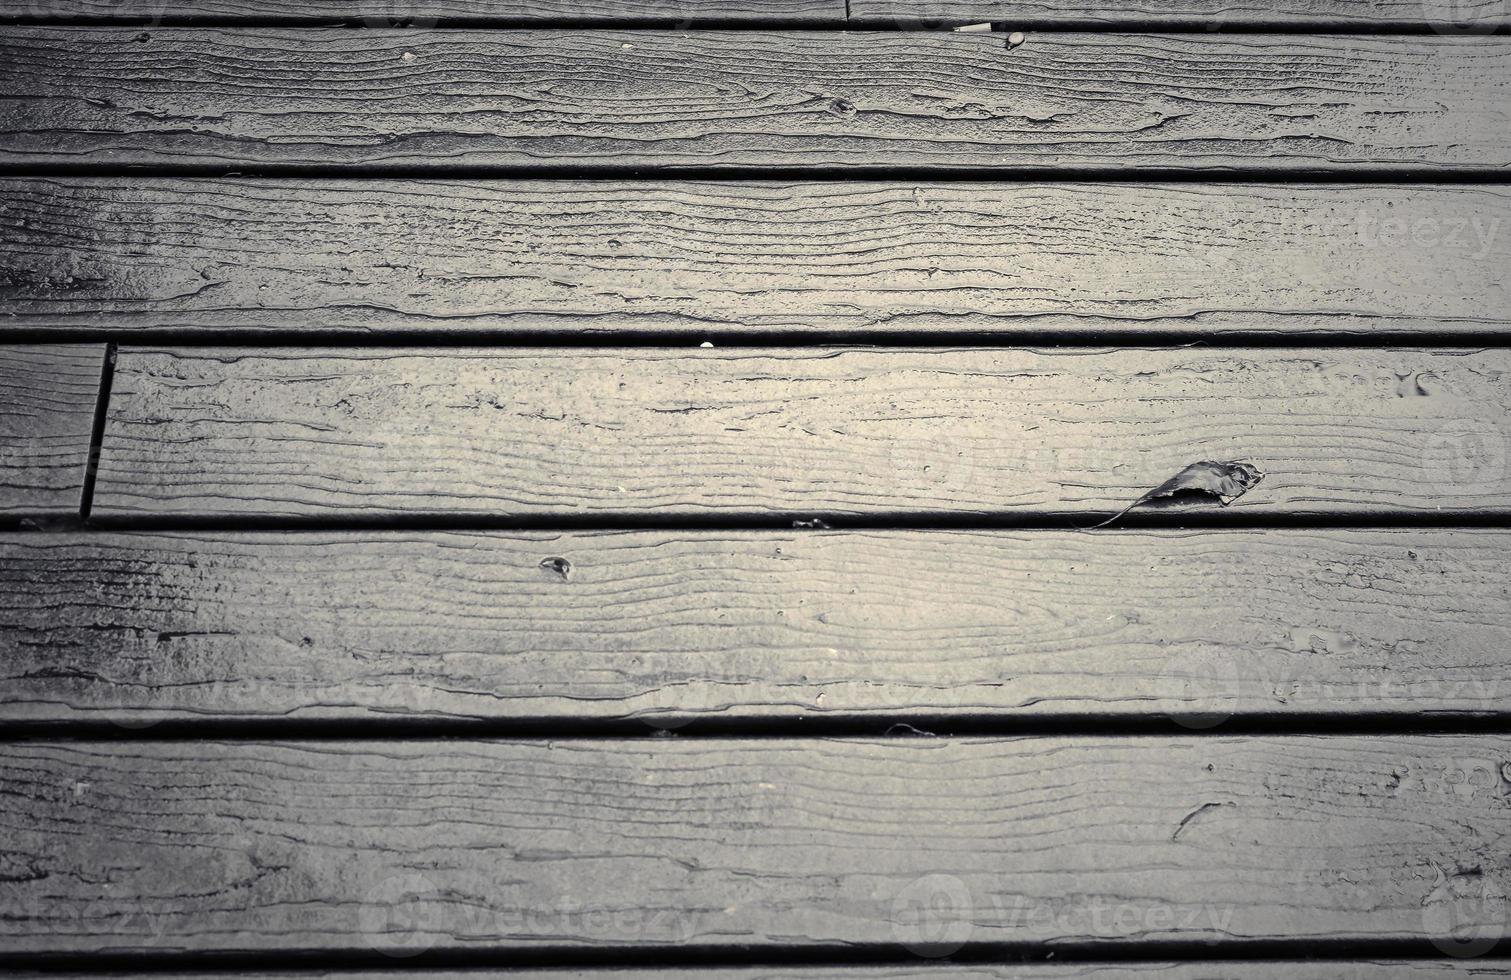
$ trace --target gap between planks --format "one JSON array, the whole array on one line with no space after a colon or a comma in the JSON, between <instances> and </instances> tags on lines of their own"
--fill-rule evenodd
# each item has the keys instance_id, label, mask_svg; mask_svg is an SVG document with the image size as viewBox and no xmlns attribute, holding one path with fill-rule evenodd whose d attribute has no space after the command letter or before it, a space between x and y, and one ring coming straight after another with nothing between
<instances>
[{"instance_id":1,"label":"gap between planks","mask_svg":"<svg viewBox=\"0 0 1511 980\"><path fill-rule=\"evenodd\" d=\"M117 345L112 342L106 344L103 354L100 380L85 472L82 484L79 514L82 521L87 522L91 515L101 444L108 415L117 350Z\"/></svg>"}]
</instances>

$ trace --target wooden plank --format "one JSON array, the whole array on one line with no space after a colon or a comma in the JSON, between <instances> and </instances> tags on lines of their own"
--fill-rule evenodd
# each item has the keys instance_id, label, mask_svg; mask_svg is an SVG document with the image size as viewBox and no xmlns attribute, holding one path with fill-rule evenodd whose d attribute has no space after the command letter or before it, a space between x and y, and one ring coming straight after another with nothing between
<instances>
[{"instance_id":1,"label":"wooden plank","mask_svg":"<svg viewBox=\"0 0 1511 980\"><path fill-rule=\"evenodd\" d=\"M512 167L911 168L947 170L1224 171L1499 170L1511 163L1511 42L1499 37L1035 34L1009 52L1001 35L939 32L843 32L383 31L296 29L25 28L9 30L0 49L0 90L17 93L0 106L0 166L152 166L222 170L314 167L357 170Z\"/></svg>"},{"instance_id":2,"label":"wooden plank","mask_svg":"<svg viewBox=\"0 0 1511 980\"><path fill-rule=\"evenodd\" d=\"M129 349L120 353L99 468L95 515L371 515L425 513L480 517L531 515L763 515L951 514L1084 515L1086 523L1121 510L1195 461L1248 459L1267 475L1229 510L1255 516L1499 512L1511 505L1509 352L1346 349L1160 350L690 349L425 350ZM1193 506L1221 511L1209 497Z\"/></svg>"},{"instance_id":3,"label":"wooden plank","mask_svg":"<svg viewBox=\"0 0 1511 980\"><path fill-rule=\"evenodd\" d=\"M1155 331L1207 338L1220 331L1381 334L1444 331L1504 336L1511 321L1511 196L1504 187L1449 185L711 183L693 182L173 180L103 179L0 179L9 221L0 240L0 328L142 335L158 330L221 336L259 332L363 335L379 332L600 334L652 330L700 337L743 332L907 332L961 330L1014 334L1063 331L1103 335Z\"/></svg>"},{"instance_id":4,"label":"wooden plank","mask_svg":"<svg viewBox=\"0 0 1511 980\"><path fill-rule=\"evenodd\" d=\"M1235 717L1507 716L1511 657L1511 531L1331 531L977 532L297 533L55 534L0 537L0 722L38 724L107 721L135 729L170 720L428 720L434 722L638 719L668 729L699 719L875 719L879 730L896 720L1169 718L1203 729Z\"/></svg>"},{"instance_id":5,"label":"wooden plank","mask_svg":"<svg viewBox=\"0 0 1511 980\"><path fill-rule=\"evenodd\" d=\"M135 23L152 26L165 21L202 24L256 21L324 25L348 23L372 27L433 26L438 23L511 24L538 22L543 24L642 23L687 26L697 23L784 24L839 24L845 20L844 0L669 0L0 0L0 20L37 20Z\"/></svg>"},{"instance_id":6,"label":"wooden plank","mask_svg":"<svg viewBox=\"0 0 1511 980\"><path fill-rule=\"evenodd\" d=\"M1457 960L1331 959L1199 962L1068 963L1014 963L1010 965L935 963L891 966L801 965L738 969L729 967L633 969L591 968L425 970L423 975L431 980L705 980L1147 980L1160 977L1175 980L1337 980L1457 980L1464 977L1511 977L1511 963L1501 959L1478 958ZM349 970L303 970L288 973L240 971L233 973L154 972L163 980L356 980L393 975ZM116 980L119 974L9 972L8 976L55 980L88 980L107 977Z\"/></svg>"},{"instance_id":7,"label":"wooden plank","mask_svg":"<svg viewBox=\"0 0 1511 980\"><path fill-rule=\"evenodd\" d=\"M0 346L0 517L78 515L87 466L104 354L103 345L31 346Z\"/></svg>"},{"instance_id":8,"label":"wooden plank","mask_svg":"<svg viewBox=\"0 0 1511 980\"><path fill-rule=\"evenodd\" d=\"M1185 29L1207 29L1272 27L1348 30L1431 28L1442 34L1488 34L1511 23L1511 12L1501 0L1259 0L1140 0L1133 2L1068 3L1061 0L850 0L849 9L852 22L918 29L965 23L997 22L1010 31L1031 26L1064 28L1107 27L1140 28L1154 24Z\"/></svg>"},{"instance_id":9,"label":"wooden plank","mask_svg":"<svg viewBox=\"0 0 1511 980\"><path fill-rule=\"evenodd\" d=\"M803 23L837 25L848 22L917 30L993 20L1010 28L1051 27L1073 30L1089 26L1209 28L1301 27L1347 29L1400 29L1430 27L1445 34L1489 33L1511 22L1501 0L1282 0L1145 0L1139 3L1066 4L1063 0L851 0L849 6L830 0L746 0L737 6L711 0L335 0L262 0L198 0L0 0L0 20L46 20L154 24L164 21L206 24L255 20L325 24L344 22L375 26L432 26L439 24L602 23Z\"/></svg>"},{"instance_id":10,"label":"wooden plank","mask_svg":"<svg viewBox=\"0 0 1511 980\"><path fill-rule=\"evenodd\" d=\"M11 954L117 951L493 950L692 946L735 950L952 947L962 943L1016 943L1439 940L1506 937L1508 870L1500 843L1511 830L1503 770L1511 736L1425 736L786 740L158 742L15 742L0 757L0 784L6 787L6 888L0 896L0 934Z\"/></svg>"}]
</instances>

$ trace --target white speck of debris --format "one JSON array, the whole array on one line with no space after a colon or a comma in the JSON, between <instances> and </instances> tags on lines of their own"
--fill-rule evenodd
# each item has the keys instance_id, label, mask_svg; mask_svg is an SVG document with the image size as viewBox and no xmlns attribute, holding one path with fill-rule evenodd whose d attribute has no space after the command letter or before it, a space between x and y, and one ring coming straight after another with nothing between
<instances>
[{"instance_id":1,"label":"white speck of debris","mask_svg":"<svg viewBox=\"0 0 1511 980\"><path fill-rule=\"evenodd\" d=\"M628 42L626 42L621 45L622 50L629 50L633 49L634 45Z\"/></svg>"},{"instance_id":2,"label":"white speck of debris","mask_svg":"<svg viewBox=\"0 0 1511 980\"><path fill-rule=\"evenodd\" d=\"M411 62L415 60L415 56L413 52L406 51L401 55L401 60L405 62Z\"/></svg>"},{"instance_id":3,"label":"white speck of debris","mask_svg":"<svg viewBox=\"0 0 1511 980\"><path fill-rule=\"evenodd\" d=\"M967 33L989 32L993 29L991 23L982 23L960 26L953 28L954 32Z\"/></svg>"},{"instance_id":4,"label":"white speck of debris","mask_svg":"<svg viewBox=\"0 0 1511 980\"><path fill-rule=\"evenodd\" d=\"M1007 39L1007 44L1008 48L1015 48L1021 45L1025 42L1026 38L1024 32L1012 32Z\"/></svg>"},{"instance_id":5,"label":"white speck of debris","mask_svg":"<svg viewBox=\"0 0 1511 980\"><path fill-rule=\"evenodd\" d=\"M700 344L700 348L714 348L714 343L707 341L705 341Z\"/></svg>"}]
</instances>

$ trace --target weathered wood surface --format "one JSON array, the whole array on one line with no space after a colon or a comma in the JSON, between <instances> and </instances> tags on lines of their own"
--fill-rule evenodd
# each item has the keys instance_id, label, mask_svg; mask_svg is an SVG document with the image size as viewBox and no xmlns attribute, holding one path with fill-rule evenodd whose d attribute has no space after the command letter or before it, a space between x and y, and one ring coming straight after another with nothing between
<instances>
[{"instance_id":1,"label":"weathered wood surface","mask_svg":"<svg viewBox=\"0 0 1511 980\"><path fill-rule=\"evenodd\" d=\"M1453 331L1503 336L1511 322L1511 193L1493 186L1316 186L1237 184L793 184L688 182L171 180L135 179L0 179L9 221L0 238L0 329L206 333L532 332L609 334L651 330L700 336L755 331L1183 332L1204 338L1227 329L1295 334Z\"/></svg>"},{"instance_id":2,"label":"weathered wood surface","mask_svg":"<svg viewBox=\"0 0 1511 980\"><path fill-rule=\"evenodd\" d=\"M895 719L1168 718L1210 728L1234 716L1507 715L1511 690L1511 533L1492 531L1160 531L1156 532L701 532L454 534L402 532L11 535L0 544L0 721L38 724L106 720L137 729L164 720L641 720L673 729L696 719L871 718L882 728Z\"/></svg>"},{"instance_id":3,"label":"weathered wood surface","mask_svg":"<svg viewBox=\"0 0 1511 980\"><path fill-rule=\"evenodd\" d=\"M1333 959L1197 962L1062 963L1015 963L1008 965L935 963L923 958L918 966L865 966L831 965L800 966L627 969L595 968L425 970L423 976L436 980L712 980L1152 980L1350 980L1458 980L1462 978L1511 976L1511 964L1504 959L1475 957L1456 960ZM244 972L228 973L154 972L153 977L167 980L357 980L396 974L330 970L301 970L297 972ZM89 980L106 974L20 972L7 974L34 980Z\"/></svg>"},{"instance_id":4,"label":"weathered wood surface","mask_svg":"<svg viewBox=\"0 0 1511 980\"><path fill-rule=\"evenodd\" d=\"M103 345L30 346L0 346L0 517L76 515L80 510L104 357Z\"/></svg>"},{"instance_id":5,"label":"weathered wood surface","mask_svg":"<svg viewBox=\"0 0 1511 980\"><path fill-rule=\"evenodd\" d=\"M642 167L1049 169L1212 171L1501 170L1511 163L1511 42L1496 37L1033 34L1011 51L1000 33L847 32L375 31L296 29L23 28L9 30L0 49L0 89L13 94L0 106L0 166L171 166L218 170L295 168Z\"/></svg>"},{"instance_id":6,"label":"weathered wood surface","mask_svg":"<svg viewBox=\"0 0 1511 980\"><path fill-rule=\"evenodd\" d=\"M429 26L442 22L479 24L633 22L675 25L702 23L842 23L845 18L845 0L586 0L0 0L0 20L39 20L137 23L150 25L162 21L203 23L265 21L319 24L348 23L374 27Z\"/></svg>"},{"instance_id":7,"label":"weathered wood surface","mask_svg":"<svg viewBox=\"0 0 1511 980\"><path fill-rule=\"evenodd\" d=\"M1445 35L1489 33L1511 24L1511 12L1501 0L1272 0L1150 0L1069 3L1064 0L850 0L848 8L852 22L924 29L949 24L996 22L1010 30L1028 25L1070 28L1118 26L1132 28L1153 24L1205 29L1276 27L1350 30L1419 28L1426 25Z\"/></svg>"},{"instance_id":8,"label":"weathered wood surface","mask_svg":"<svg viewBox=\"0 0 1511 980\"><path fill-rule=\"evenodd\" d=\"M1004 942L1440 939L1479 933L1505 938L1508 873L1503 845L1511 827L1503 769L1511 737L1431 736L945 740L686 740L519 742L16 742L0 758L0 784L6 788L6 888L0 892L0 937L12 953L153 950L485 949L685 946L749 948Z\"/></svg>"},{"instance_id":9,"label":"weathered wood surface","mask_svg":"<svg viewBox=\"0 0 1511 980\"><path fill-rule=\"evenodd\" d=\"M269 20L321 24L343 22L377 26L462 23L477 24L629 22L672 23L807 23L836 25L849 22L915 29L995 20L1010 28L1030 25L1066 28L1157 25L1212 28L1270 26L1357 29L1399 29L1429 26L1445 34L1488 33L1511 22L1505 5L1497 0L1287 0L1263 4L1254 0L1146 0L1140 3L1067 4L1058 0L850 0L848 6L841 0L746 0L738 4L712 0L306 0L197 0L0 0L0 20L35 20L144 23Z\"/></svg>"},{"instance_id":10,"label":"weathered wood surface","mask_svg":"<svg viewBox=\"0 0 1511 980\"><path fill-rule=\"evenodd\" d=\"M1445 34L1488 33L1511 23L1506 6L1499 0L1278 0L1266 4L1253 0L1148 0L1137 3L1068 4L1060 0L855 0L840 0L745 0L737 5L721 0L295 0L0 0L0 19L146 23L269 20L318 24L345 22L372 26L449 24L641 22L686 24L715 22L840 24L850 22L911 29L996 20L1010 28L1029 25L1065 28L1160 25L1211 28L1271 26L1355 29L1395 29L1431 27Z\"/></svg>"},{"instance_id":11,"label":"weathered wood surface","mask_svg":"<svg viewBox=\"0 0 1511 980\"><path fill-rule=\"evenodd\" d=\"M425 350L123 349L104 433L95 504L95 515L374 515L422 512L456 516L769 514L774 516L925 513L1111 515L1196 461L1248 459L1267 475L1228 510L1247 514L1458 513L1511 507L1509 351L1338 350L1160 350L698 349ZM1209 498L1194 505L1208 512L1222 509Z\"/></svg>"}]
</instances>

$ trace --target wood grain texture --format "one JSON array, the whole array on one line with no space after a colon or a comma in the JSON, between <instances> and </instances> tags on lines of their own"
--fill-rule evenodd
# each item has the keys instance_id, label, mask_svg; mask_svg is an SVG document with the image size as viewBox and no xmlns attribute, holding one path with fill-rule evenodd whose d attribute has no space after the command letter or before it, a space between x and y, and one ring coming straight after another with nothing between
<instances>
[{"instance_id":1,"label":"wood grain texture","mask_svg":"<svg viewBox=\"0 0 1511 980\"><path fill-rule=\"evenodd\" d=\"M751 968L572 969L568 968L491 970L482 968L453 970L427 969L420 973L323 970L227 973L155 972L151 975L166 980L352 980L422 975L430 980L690 980L1167 980L1409 980L1462 980L1468 978L1511 976L1511 963L1499 958L1480 958L1456 960L1335 959L1198 962L1065 963L1014 963L1010 965L932 963L916 966L786 966ZM119 974L29 973L22 971L7 974L32 980L92 980L108 976L116 980Z\"/></svg>"},{"instance_id":2,"label":"wood grain texture","mask_svg":"<svg viewBox=\"0 0 1511 980\"><path fill-rule=\"evenodd\" d=\"M308 515L433 513L457 516L951 513L1105 515L1123 509L1194 461L1249 458L1267 476L1229 510L1249 514L1452 513L1511 507L1508 459L1511 351L1354 350L1161 350L689 349L451 350L126 349L120 354L98 472L95 515Z\"/></svg>"},{"instance_id":3,"label":"wood grain texture","mask_svg":"<svg viewBox=\"0 0 1511 980\"><path fill-rule=\"evenodd\" d=\"M842 23L845 18L845 0L573 0L0 0L0 20L12 19L135 23L153 25L161 21L203 23L256 21L301 22L318 25L348 23L371 27L432 26L438 23L511 24L538 22L545 24L610 22L618 24L633 22L684 26L696 23Z\"/></svg>"},{"instance_id":4,"label":"wood grain texture","mask_svg":"<svg viewBox=\"0 0 1511 980\"><path fill-rule=\"evenodd\" d=\"M104 354L103 345L67 346L0 346L0 517L77 515L88 461Z\"/></svg>"},{"instance_id":5,"label":"wood grain texture","mask_svg":"<svg viewBox=\"0 0 1511 980\"><path fill-rule=\"evenodd\" d=\"M667 729L700 719L837 718L906 719L1159 718L1205 729L1235 716L1506 716L1511 673L1511 532L1355 531L962 532L302 533L53 534L0 537L0 722L39 724L106 721L137 729L165 720L640 720Z\"/></svg>"},{"instance_id":6,"label":"wood grain texture","mask_svg":"<svg viewBox=\"0 0 1511 980\"><path fill-rule=\"evenodd\" d=\"M427 31L57 28L9 30L0 51L0 90L16 93L0 106L0 166L176 166L214 171L311 167L358 170L514 167L901 168L1215 172L1219 171L1500 170L1511 164L1511 41L1492 37L1036 34L1010 52L998 34L797 32Z\"/></svg>"},{"instance_id":7,"label":"wood grain texture","mask_svg":"<svg viewBox=\"0 0 1511 980\"><path fill-rule=\"evenodd\" d=\"M1146 0L1136 3L1069 4L1059 0L849 0L746 0L738 5L710 0L306 0L197 0L0 0L0 20L29 19L152 24L164 20L201 24L258 19L319 24L346 22L372 26L541 22L545 24L609 22L693 23L708 22L840 24L849 21L915 29L994 20L1010 28L1030 25L1066 28L1158 25L1213 28L1270 26L1358 29L1431 27L1445 34L1488 33L1511 22L1501 0L1274 0Z\"/></svg>"},{"instance_id":8,"label":"wood grain texture","mask_svg":"<svg viewBox=\"0 0 1511 980\"><path fill-rule=\"evenodd\" d=\"M164 20L201 24L258 19L319 24L346 22L372 26L540 22L544 24L610 22L690 23L709 22L838 24L849 21L915 29L994 20L1010 28L1030 25L1066 28L1157 25L1217 28L1269 26L1359 29L1431 27L1445 34L1489 33L1511 21L1500 0L1285 0L1266 4L1251 0L1146 0L1138 3L1069 4L1055 0L851 0L850 5L832 0L746 0L738 5L710 0L309 0L301 3L279 0L0 0L0 20L33 19L151 24Z\"/></svg>"},{"instance_id":9,"label":"wood grain texture","mask_svg":"<svg viewBox=\"0 0 1511 980\"><path fill-rule=\"evenodd\" d=\"M750 949L1014 942L1439 939L1507 936L1506 892L1511 814L1502 766L1511 754L1511 737L1455 736L790 740L248 742L14 742L0 758L7 886L0 894L0 936L12 953L120 950L381 950L703 946Z\"/></svg>"},{"instance_id":10,"label":"wood grain texture","mask_svg":"<svg viewBox=\"0 0 1511 980\"><path fill-rule=\"evenodd\" d=\"M1345 30L1430 27L1442 34L1488 34L1511 23L1511 12L1501 0L1261 0L1146 0L1069 3L1061 0L849 0L851 21L914 29L964 23L997 22L1009 30L1029 25L1070 29L1115 26L1134 28L1155 24L1192 29L1252 28L1266 26Z\"/></svg>"},{"instance_id":11,"label":"wood grain texture","mask_svg":"<svg viewBox=\"0 0 1511 980\"><path fill-rule=\"evenodd\" d=\"M1504 336L1511 321L1511 194L1501 187L1214 184L970 184L172 179L0 179L6 219L0 230L0 329L118 332L137 338L159 331L223 336L266 332L363 336L373 332L603 334L653 330L701 337L754 331L827 333L961 330L1013 334L1059 331L1110 334L1157 331L1205 338L1222 331L1371 334L1446 331Z\"/></svg>"}]
</instances>

